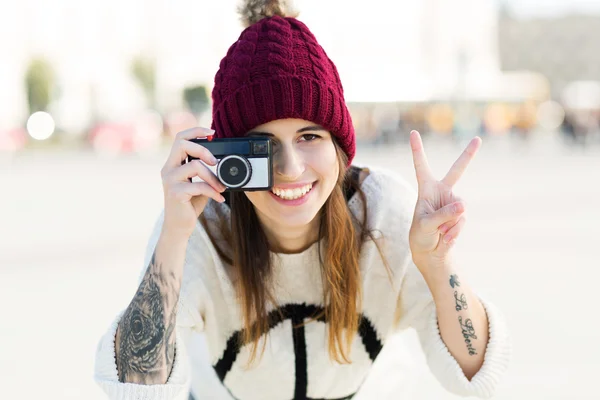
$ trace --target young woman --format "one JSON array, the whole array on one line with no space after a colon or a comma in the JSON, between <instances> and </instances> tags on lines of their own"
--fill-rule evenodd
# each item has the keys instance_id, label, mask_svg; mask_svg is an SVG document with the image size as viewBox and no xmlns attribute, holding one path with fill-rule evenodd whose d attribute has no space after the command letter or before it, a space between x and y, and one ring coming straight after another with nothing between
<instances>
[{"instance_id":1,"label":"young woman","mask_svg":"<svg viewBox=\"0 0 600 400\"><path fill-rule=\"evenodd\" d=\"M440 182L431 175L419 134L413 131L410 138L418 184L417 194L402 179L384 170L354 167L355 137L337 70L308 28L294 17L285 15L283 5L275 1L248 1L242 11L248 26L222 59L213 90L213 130L198 128L179 133L162 171L165 206L149 242L145 267L137 293L101 340L96 357L96 381L112 399L141 399L208 398L201 371L189 368L188 360L202 362L203 355L190 344L197 335L204 335L214 372L231 399L347 399L356 394L389 336L410 327L416 328L432 372L449 391L463 396L491 397L508 363L509 345L505 323L496 309L476 295L451 257L451 248L464 226L465 204L451 190L480 146L480 139L474 139ZM214 134L218 137L269 136L273 141L274 185L271 191L229 192L201 161L182 163L189 154L213 165L216 161L206 148L189 140ZM196 175L203 181L189 182Z\"/></svg>"}]
</instances>

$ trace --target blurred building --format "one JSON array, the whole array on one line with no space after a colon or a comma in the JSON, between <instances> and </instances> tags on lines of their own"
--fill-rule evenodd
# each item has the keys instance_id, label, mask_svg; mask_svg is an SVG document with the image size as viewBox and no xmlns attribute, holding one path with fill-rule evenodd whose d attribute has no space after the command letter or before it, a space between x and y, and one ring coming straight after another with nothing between
<instances>
[{"instance_id":1,"label":"blurred building","mask_svg":"<svg viewBox=\"0 0 600 400\"><path fill-rule=\"evenodd\" d=\"M233 0L213 2L180 0L108 0L98 1L58 0L50 2L43 0L31 0L22 2L1 3L0 13L0 129L21 126L28 115L24 76L31 58L41 57L50 63L56 75L51 111L58 124L67 130L85 130L91 118L120 120L131 116L147 107L147 98L131 73L132 63L136 57L145 57L155 62L155 93L158 107L165 111L182 106L182 89L187 85L210 82L226 46L234 41L239 28Z\"/></svg>"},{"instance_id":2,"label":"blurred building","mask_svg":"<svg viewBox=\"0 0 600 400\"><path fill-rule=\"evenodd\" d=\"M387 0L372 0L360 6L352 7L341 1L323 1L304 0L300 17L307 22L337 65L344 83L347 100L351 102L416 102L454 99L458 97L481 98L502 96L507 87L502 77L497 48L497 30L498 10L495 0L423 0L412 2L399 2Z\"/></svg>"},{"instance_id":3,"label":"blurred building","mask_svg":"<svg viewBox=\"0 0 600 400\"><path fill-rule=\"evenodd\" d=\"M499 51L501 68L505 71L534 71L540 73L548 80L553 98L558 99L562 96L563 90L573 81L600 81L600 15L573 15L522 19L503 14L499 21Z\"/></svg>"},{"instance_id":4,"label":"blurred building","mask_svg":"<svg viewBox=\"0 0 600 400\"><path fill-rule=\"evenodd\" d=\"M237 0L202 1L184 0L54 0L29 0L0 5L0 130L23 125L28 113L23 76L31 59L38 56L47 59L57 74L50 111L62 130L76 132L86 131L94 120L123 120L143 111L149 106L147 97L131 72L132 63L138 56L153 60L155 70L154 105L163 114L183 108L182 90L188 85L203 84L210 88L221 58L242 30L236 11ZM374 0L355 6L343 0L295 0L301 19L308 24L337 66L344 84L347 100L352 103L404 103L520 100L543 95L544 82L536 73L505 72L498 49L498 9L496 0L424 0L413 2ZM446 121L448 113L446 109L437 109L435 121Z\"/></svg>"}]
</instances>

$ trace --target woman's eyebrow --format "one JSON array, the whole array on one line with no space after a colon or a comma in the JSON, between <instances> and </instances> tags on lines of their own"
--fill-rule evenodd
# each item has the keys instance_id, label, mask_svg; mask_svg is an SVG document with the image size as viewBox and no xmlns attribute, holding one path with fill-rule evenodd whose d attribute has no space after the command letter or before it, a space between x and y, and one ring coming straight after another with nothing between
<instances>
[{"instance_id":1,"label":"woman's eyebrow","mask_svg":"<svg viewBox=\"0 0 600 400\"><path fill-rule=\"evenodd\" d=\"M295 133L300 133L308 131L322 131L326 130L325 128L319 125L312 125L300 129Z\"/></svg>"},{"instance_id":2,"label":"woman's eyebrow","mask_svg":"<svg viewBox=\"0 0 600 400\"><path fill-rule=\"evenodd\" d=\"M325 128L319 125L310 125L312 126L307 126L302 128L296 131L298 132L295 133L300 133L308 131L322 131L326 130ZM261 136L274 137L273 133L258 131L251 131L246 135L249 136Z\"/></svg>"}]
</instances>

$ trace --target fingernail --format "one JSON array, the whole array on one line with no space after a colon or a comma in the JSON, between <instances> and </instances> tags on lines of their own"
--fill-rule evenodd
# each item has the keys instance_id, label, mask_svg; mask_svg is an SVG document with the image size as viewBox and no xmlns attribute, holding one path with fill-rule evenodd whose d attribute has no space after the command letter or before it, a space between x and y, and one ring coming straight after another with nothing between
<instances>
[{"instance_id":1,"label":"fingernail","mask_svg":"<svg viewBox=\"0 0 600 400\"><path fill-rule=\"evenodd\" d=\"M222 196L221 195L219 199L221 203L225 202L225 198Z\"/></svg>"},{"instance_id":2,"label":"fingernail","mask_svg":"<svg viewBox=\"0 0 600 400\"><path fill-rule=\"evenodd\" d=\"M208 128L202 128L203 131L207 133L212 135L213 134L215 133L215 130Z\"/></svg>"},{"instance_id":3,"label":"fingernail","mask_svg":"<svg viewBox=\"0 0 600 400\"><path fill-rule=\"evenodd\" d=\"M464 209L464 207L462 203L456 203L454 206L454 211L455 213L459 213L463 211Z\"/></svg>"},{"instance_id":4,"label":"fingernail","mask_svg":"<svg viewBox=\"0 0 600 400\"><path fill-rule=\"evenodd\" d=\"M211 159L210 159L212 163L216 165L218 161L214 156L211 156Z\"/></svg>"}]
</instances>

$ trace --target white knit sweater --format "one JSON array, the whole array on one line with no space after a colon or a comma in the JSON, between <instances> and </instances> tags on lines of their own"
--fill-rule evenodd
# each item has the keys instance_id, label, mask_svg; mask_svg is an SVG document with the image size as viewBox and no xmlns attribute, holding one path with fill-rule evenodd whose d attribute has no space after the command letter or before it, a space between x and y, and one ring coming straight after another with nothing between
<instances>
[{"instance_id":1,"label":"white knit sweater","mask_svg":"<svg viewBox=\"0 0 600 400\"><path fill-rule=\"evenodd\" d=\"M510 351L508 332L501 314L489 302L482 300L489 320L489 340L483 366L469 382L443 342L438 328L435 305L426 283L411 259L408 238L416 197L414 190L403 180L384 170L372 169L361 186L367 197L369 227L384 237L384 254L393 273L391 282L375 245L369 240L361 248L361 267L363 278L363 322L353 344L351 365L338 365L328 358L327 329L326 322L312 322L294 331L292 325L305 319L323 306L321 277L316 244L300 254L273 254L275 295L284 312L284 319L273 324L264 354L259 364L246 371L244 365L249 353L249 346L236 349L235 340L242 327L240 308L237 303L229 267L221 261L201 224L197 224L188 244L177 317L176 357L170 378L165 385L140 385L119 383L115 360L114 339L121 312L99 343L96 356L95 379L111 399L187 399L190 389L196 400L207 398L203 389L209 373L220 378L226 397L248 400L319 399L336 399L349 398L358 391L368 374L377 355L391 334L410 328L416 329L429 366L434 375L448 391L465 396L491 397L508 364ZM149 262L160 233L162 222L162 214L148 243L145 265ZM203 359L203 352L194 347L194 339L200 332L205 335L210 360ZM208 219L212 218L218 210L228 215L228 206L211 202L204 212ZM360 215L361 201L355 194L348 203L353 213ZM190 366L210 363L215 368L201 370Z\"/></svg>"}]
</instances>

